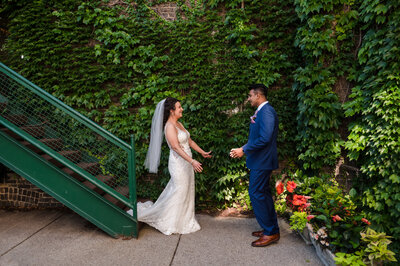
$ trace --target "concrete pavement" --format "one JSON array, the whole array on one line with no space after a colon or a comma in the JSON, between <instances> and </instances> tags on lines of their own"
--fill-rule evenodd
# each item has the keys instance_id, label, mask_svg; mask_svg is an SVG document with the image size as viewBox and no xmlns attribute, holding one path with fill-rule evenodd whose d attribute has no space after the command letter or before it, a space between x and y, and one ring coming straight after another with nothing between
<instances>
[{"instance_id":1,"label":"concrete pavement","mask_svg":"<svg viewBox=\"0 0 400 266\"><path fill-rule=\"evenodd\" d=\"M0 265L114 265L230 265L323 265L318 258L313 246L307 246L303 240L289 229L289 225L284 220L279 219L281 238L279 242L268 247L258 248L251 247L250 243L257 238L251 237L251 232L259 229L256 220L251 218L214 217L206 215L196 215L203 230L190 234L166 236L146 225L140 230L138 239L125 240L112 238L70 210L37 210L24 212L0 210Z\"/></svg>"}]
</instances>

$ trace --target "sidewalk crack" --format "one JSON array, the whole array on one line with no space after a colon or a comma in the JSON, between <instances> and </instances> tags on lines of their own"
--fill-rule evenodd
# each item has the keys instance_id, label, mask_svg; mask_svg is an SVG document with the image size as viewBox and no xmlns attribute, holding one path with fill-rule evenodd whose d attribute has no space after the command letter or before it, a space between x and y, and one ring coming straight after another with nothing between
<instances>
[{"instance_id":1,"label":"sidewalk crack","mask_svg":"<svg viewBox=\"0 0 400 266\"><path fill-rule=\"evenodd\" d=\"M182 235L180 233L177 244L172 257L170 262L169 266L171 266L175 257L177 251L180 241Z\"/></svg>"},{"instance_id":2,"label":"sidewalk crack","mask_svg":"<svg viewBox=\"0 0 400 266\"><path fill-rule=\"evenodd\" d=\"M19 243L15 245L8 250L2 254L0 256L1 257L5 255L15 248L17 247L35 235L48 226L56 221L64 215L63 213L50 222L42 227L38 230L25 239Z\"/></svg>"}]
</instances>

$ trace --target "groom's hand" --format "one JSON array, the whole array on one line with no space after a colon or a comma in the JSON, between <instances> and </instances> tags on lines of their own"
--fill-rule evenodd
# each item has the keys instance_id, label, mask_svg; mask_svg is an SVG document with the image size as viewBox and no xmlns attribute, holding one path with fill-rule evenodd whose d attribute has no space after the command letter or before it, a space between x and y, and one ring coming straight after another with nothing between
<instances>
[{"instance_id":1,"label":"groom's hand","mask_svg":"<svg viewBox=\"0 0 400 266\"><path fill-rule=\"evenodd\" d=\"M243 149L241 148L234 148L236 149L231 149L230 154L231 157L234 158L241 158L244 154Z\"/></svg>"}]
</instances>

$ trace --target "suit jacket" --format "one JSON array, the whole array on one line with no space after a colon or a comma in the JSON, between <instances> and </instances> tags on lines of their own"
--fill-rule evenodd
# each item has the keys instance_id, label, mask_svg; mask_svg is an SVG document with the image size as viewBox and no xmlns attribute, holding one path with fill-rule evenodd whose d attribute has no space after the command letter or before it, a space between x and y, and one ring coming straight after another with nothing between
<instances>
[{"instance_id":1,"label":"suit jacket","mask_svg":"<svg viewBox=\"0 0 400 266\"><path fill-rule=\"evenodd\" d=\"M258 112L255 119L255 123L250 123L250 129L248 141L242 148L247 157L246 160L247 167L251 170L273 170L278 168L277 140L278 128L278 117L273 107L267 102Z\"/></svg>"}]
</instances>

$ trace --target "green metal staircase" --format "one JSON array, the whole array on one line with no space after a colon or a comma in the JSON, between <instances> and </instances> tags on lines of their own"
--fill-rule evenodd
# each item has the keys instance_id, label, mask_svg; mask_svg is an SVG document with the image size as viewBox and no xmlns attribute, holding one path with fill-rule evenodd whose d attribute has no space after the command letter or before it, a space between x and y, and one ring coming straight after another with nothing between
<instances>
[{"instance_id":1,"label":"green metal staircase","mask_svg":"<svg viewBox=\"0 0 400 266\"><path fill-rule=\"evenodd\" d=\"M0 62L0 162L32 183L113 237L138 237L138 226L136 204L135 154L133 136L130 145L119 139L98 125L4 65ZM133 217L126 213L127 209L133 209Z\"/></svg>"}]
</instances>

